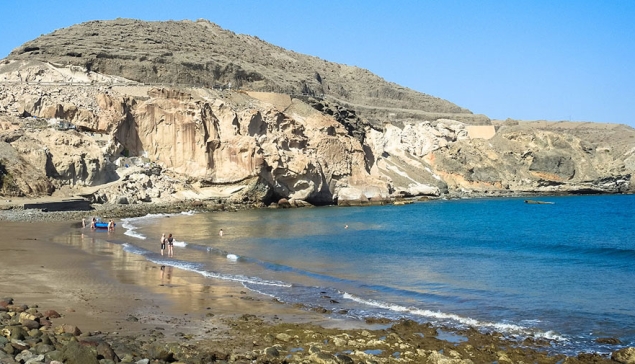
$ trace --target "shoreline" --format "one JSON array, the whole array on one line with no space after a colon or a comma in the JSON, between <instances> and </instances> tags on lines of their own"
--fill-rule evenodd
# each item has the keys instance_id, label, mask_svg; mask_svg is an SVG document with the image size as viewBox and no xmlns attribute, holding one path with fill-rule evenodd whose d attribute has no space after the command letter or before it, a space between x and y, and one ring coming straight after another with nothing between
<instances>
[{"instance_id":1,"label":"shoreline","mask_svg":"<svg viewBox=\"0 0 635 364\"><path fill-rule=\"evenodd\" d=\"M129 334L142 341L185 344L203 349L210 341L230 357L238 352L274 360L283 358L268 356L266 349L275 347L278 352L286 350L291 357L316 357L318 352L310 352L317 344L315 337L329 338L322 342L320 352L335 355L342 352L357 361L364 357L380 362L393 362L392 349L402 353L399 357L407 362L417 362L439 356L460 359L474 362L509 361L517 362L519 357L533 357L536 362L555 363L563 359L564 355L547 354L549 342L544 340L524 341L521 346L498 335L468 330L452 333L465 341L443 340L437 338L440 329L411 322L382 322L376 323L335 321L322 314L283 304L244 289L239 283L214 281L211 285L198 275L174 268L169 283L162 279L160 267L144 259L132 257L124 252L122 246L100 239L82 238L78 216L86 216L87 211L69 212L27 213L25 221L1 221L4 238L0 244L0 273L5 278L0 285L0 298L10 297L20 304L26 303L56 310L64 317L54 320L54 325L74 325L87 332L125 339ZM607 355L581 353L576 362L612 362ZM176 205L171 212L188 211L193 205ZM390 339L378 340L393 334L396 343L390 343ZM42 213L55 218L48 220L39 218ZM304 349L292 353L298 346ZM117 228L118 232L123 235L123 228ZM111 211L107 217L116 217Z\"/></svg>"}]
</instances>

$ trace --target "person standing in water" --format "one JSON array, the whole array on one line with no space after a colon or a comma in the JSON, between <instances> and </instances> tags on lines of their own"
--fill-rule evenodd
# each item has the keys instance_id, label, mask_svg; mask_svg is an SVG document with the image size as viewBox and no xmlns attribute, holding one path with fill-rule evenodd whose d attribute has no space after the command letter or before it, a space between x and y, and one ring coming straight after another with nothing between
<instances>
[{"instance_id":1,"label":"person standing in water","mask_svg":"<svg viewBox=\"0 0 635 364\"><path fill-rule=\"evenodd\" d=\"M115 228L115 224L113 220L111 219L110 218L108 225L108 230L110 231L114 231Z\"/></svg>"},{"instance_id":2,"label":"person standing in water","mask_svg":"<svg viewBox=\"0 0 635 364\"><path fill-rule=\"evenodd\" d=\"M168 256L173 256L173 245L174 239L171 233L170 233L167 239L168 245Z\"/></svg>"},{"instance_id":3,"label":"person standing in water","mask_svg":"<svg viewBox=\"0 0 635 364\"><path fill-rule=\"evenodd\" d=\"M165 234L166 233L162 234L160 241L160 250L162 257L164 254L164 252L166 244L166 239Z\"/></svg>"},{"instance_id":4,"label":"person standing in water","mask_svg":"<svg viewBox=\"0 0 635 364\"><path fill-rule=\"evenodd\" d=\"M222 237L223 235L223 229L220 229L219 232L219 236Z\"/></svg>"}]
</instances>

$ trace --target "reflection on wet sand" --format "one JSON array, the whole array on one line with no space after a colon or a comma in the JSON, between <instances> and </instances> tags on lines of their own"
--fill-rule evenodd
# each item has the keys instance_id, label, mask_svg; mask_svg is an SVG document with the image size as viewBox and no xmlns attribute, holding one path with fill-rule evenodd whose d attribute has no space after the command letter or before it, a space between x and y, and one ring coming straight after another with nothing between
<instances>
[{"instance_id":1,"label":"reflection on wet sand","mask_svg":"<svg viewBox=\"0 0 635 364\"><path fill-rule=\"evenodd\" d=\"M131 253L124 250L124 245L127 238L122 231L116 231L111 234L100 232L84 231L80 228L71 230L55 238L54 242L73 247L97 256L108 256L110 259L102 260L97 264L97 268L110 275L120 283L138 286L151 292L160 294L167 298L172 308L191 313L200 313L207 312L212 306L216 314L225 313L229 314L249 312L255 313L259 311L263 314L292 315L297 314L296 310L279 304L273 303L267 298L244 289L242 285L227 281L206 278L195 272L175 268L169 265L156 264L137 254ZM156 251L157 257L160 257L160 252ZM169 309L164 305L161 309Z\"/></svg>"},{"instance_id":2,"label":"reflection on wet sand","mask_svg":"<svg viewBox=\"0 0 635 364\"><path fill-rule=\"evenodd\" d=\"M162 286L166 284L167 281L167 285L171 283L171 279L173 268L172 266L168 266L162 265L160 268L161 287Z\"/></svg>"}]
</instances>

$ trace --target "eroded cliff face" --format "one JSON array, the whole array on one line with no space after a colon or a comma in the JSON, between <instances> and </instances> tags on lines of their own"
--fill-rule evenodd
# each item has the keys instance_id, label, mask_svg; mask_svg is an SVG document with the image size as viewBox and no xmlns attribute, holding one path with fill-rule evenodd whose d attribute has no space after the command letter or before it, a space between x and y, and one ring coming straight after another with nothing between
<instances>
[{"instance_id":1,"label":"eroded cliff face","mask_svg":"<svg viewBox=\"0 0 635 364\"><path fill-rule=\"evenodd\" d=\"M425 159L448 185L450 189L470 193L498 193L504 191L514 191L518 193L613 193L626 192L630 187L631 172L626 169L622 160L616 159L601 148L596 149L586 147L583 141L573 136L538 130L521 130L517 128L501 128L491 140L458 141L447 148L440 149L426 156Z\"/></svg>"},{"instance_id":2,"label":"eroded cliff face","mask_svg":"<svg viewBox=\"0 0 635 364\"><path fill-rule=\"evenodd\" d=\"M117 117L120 121L113 131L114 138L127 153L145 158L175 172L198 180L205 184L236 184L256 177L271 190L270 198L284 198L302 200L315 204L333 203L342 188L367 190L370 185L377 190L365 198L388 199L388 184L369 174L361 144L349 136L344 128L332 118L305 107L302 114L292 112L282 113L271 105L252 99L250 109L237 109L222 99L201 100L190 96L173 97L168 89L150 91L151 98L135 105L127 116Z\"/></svg>"},{"instance_id":3,"label":"eroded cliff face","mask_svg":"<svg viewBox=\"0 0 635 364\"><path fill-rule=\"evenodd\" d=\"M180 89L143 86L138 84L110 85L101 81L76 85L61 83L51 76L53 84L21 83L0 83L0 136L3 143L0 150L0 171L7 182L0 190L3 194L46 195L55 190L80 190L97 202L124 203L163 201L178 198L206 198L222 196L249 203L270 203L284 199L319 204L357 204L382 203L399 197L509 195L535 193L615 193L631 191L635 146L627 134L635 135L635 129L624 127L617 128L624 141L617 148L611 144L612 137L605 140L576 128L578 134L534 125L499 125L492 139L470 138L467 124L451 119L428 121L406 120L396 124L385 122L382 127L373 126L358 117L354 111L325 100L296 99L286 95L251 94L198 88ZM82 74L84 78L100 80L107 76ZM202 193L213 187L216 194Z\"/></svg>"}]
</instances>

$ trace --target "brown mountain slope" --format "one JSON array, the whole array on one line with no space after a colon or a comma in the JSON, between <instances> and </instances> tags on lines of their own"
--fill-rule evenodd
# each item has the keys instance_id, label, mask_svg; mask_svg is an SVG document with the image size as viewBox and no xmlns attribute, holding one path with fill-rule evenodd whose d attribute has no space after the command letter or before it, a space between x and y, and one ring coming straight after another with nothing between
<instances>
[{"instance_id":1,"label":"brown mountain slope","mask_svg":"<svg viewBox=\"0 0 635 364\"><path fill-rule=\"evenodd\" d=\"M205 20L187 21L150 22L126 19L92 21L57 30L26 43L12 52L7 59L35 60L86 67L93 71L147 83L181 84L209 87L230 87L259 91L269 91L293 94L325 95L346 103L358 105L372 123L385 116L397 112L401 118L432 119L446 117L450 114L460 114L455 119L477 124L488 124L490 119L482 115L474 115L469 111L450 102L391 83L364 69L330 62L314 57L296 53L270 44L255 37L233 33Z\"/></svg>"}]
</instances>

